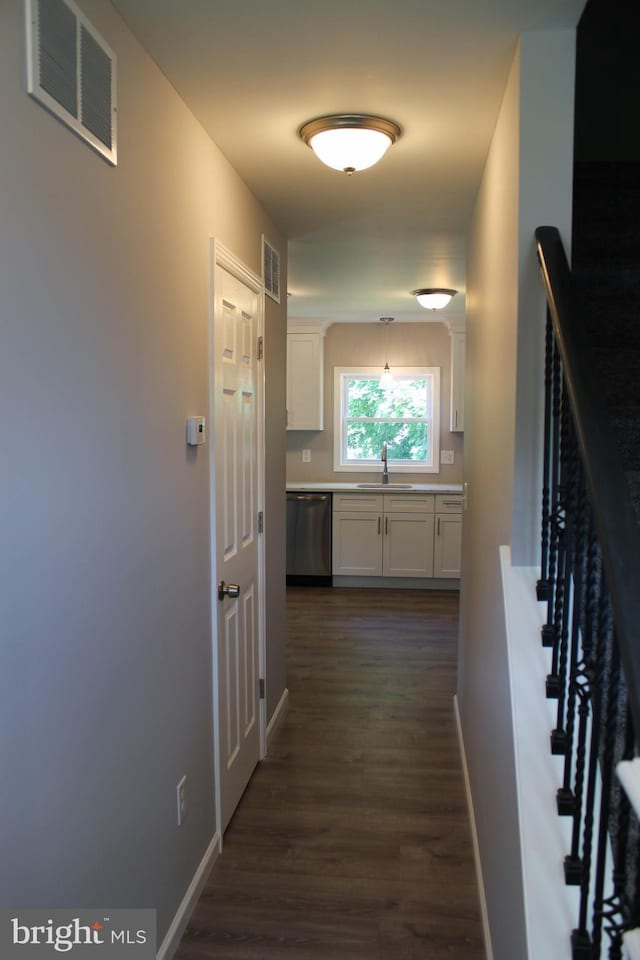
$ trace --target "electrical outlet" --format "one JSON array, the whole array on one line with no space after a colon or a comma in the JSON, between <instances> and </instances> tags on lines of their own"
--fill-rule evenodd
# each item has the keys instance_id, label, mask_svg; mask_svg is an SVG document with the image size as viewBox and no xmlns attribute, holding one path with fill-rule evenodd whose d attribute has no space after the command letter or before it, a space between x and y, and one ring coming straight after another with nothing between
<instances>
[{"instance_id":1,"label":"electrical outlet","mask_svg":"<svg viewBox=\"0 0 640 960\"><path fill-rule=\"evenodd\" d=\"M303 449L302 452L302 462L307 463L311 462L311 449Z\"/></svg>"},{"instance_id":2,"label":"electrical outlet","mask_svg":"<svg viewBox=\"0 0 640 960\"><path fill-rule=\"evenodd\" d=\"M454 450L441 450L440 455L440 464L454 464Z\"/></svg>"},{"instance_id":3,"label":"electrical outlet","mask_svg":"<svg viewBox=\"0 0 640 960\"><path fill-rule=\"evenodd\" d=\"M177 824L180 828L186 817L187 813L186 790L186 784L187 780L186 775L182 777L177 786Z\"/></svg>"}]
</instances>

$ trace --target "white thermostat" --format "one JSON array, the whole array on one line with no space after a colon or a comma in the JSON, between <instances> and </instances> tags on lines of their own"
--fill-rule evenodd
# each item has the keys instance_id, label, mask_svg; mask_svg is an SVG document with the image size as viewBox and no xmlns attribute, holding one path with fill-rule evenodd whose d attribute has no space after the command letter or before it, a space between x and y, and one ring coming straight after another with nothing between
<instances>
[{"instance_id":1,"label":"white thermostat","mask_svg":"<svg viewBox=\"0 0 640 960\"><path fill-rule=\"evenodd\" d=\"M205 417L190 417L187 422L187 440L189 445L199 445L205 443L206 439L206 421Z\"/></svg>"}]
</instances>

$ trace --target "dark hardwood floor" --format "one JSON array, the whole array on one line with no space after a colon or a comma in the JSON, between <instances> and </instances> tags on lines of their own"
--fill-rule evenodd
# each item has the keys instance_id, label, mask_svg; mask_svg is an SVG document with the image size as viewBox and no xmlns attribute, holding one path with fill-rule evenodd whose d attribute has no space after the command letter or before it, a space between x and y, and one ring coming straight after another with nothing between
<instances>
[{"instance_id":1,"label":"dark hardwood floor","mask_svg":"<svg viewBox=\"0 0 640 960\"><path fill-rule=\"evenodd\" d=\"M177 960L281 960L480 960L484 957L476 879L453 712L456 670L457 593L429 591L289 588L288 687L291 700L287 719L275 736L268 759L259 765L226 833L223 853L215 865L177 954Z\"/></svg>"}]
</instances>

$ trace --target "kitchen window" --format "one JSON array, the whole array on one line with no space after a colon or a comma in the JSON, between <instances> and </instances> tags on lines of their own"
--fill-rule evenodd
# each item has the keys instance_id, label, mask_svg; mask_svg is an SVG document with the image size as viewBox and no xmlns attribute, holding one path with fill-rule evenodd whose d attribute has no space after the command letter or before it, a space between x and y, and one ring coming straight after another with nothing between
<instances>
[{"instance_id":1,"label":"kitchen window","mask_svg":"<svg viewBox=\"0 0 640 960\"><path fill-rule=\"evenodd\" d=\"M334 372L334 470L339 471L380 471L383 445L386 441L389 470L397 472L426 472L435 473L439 471L439 427L440 371L439 367L394 368L392 386L384 388L380 382L381 372L378 367L335 367Z\"/></svg>"}]
</instances>

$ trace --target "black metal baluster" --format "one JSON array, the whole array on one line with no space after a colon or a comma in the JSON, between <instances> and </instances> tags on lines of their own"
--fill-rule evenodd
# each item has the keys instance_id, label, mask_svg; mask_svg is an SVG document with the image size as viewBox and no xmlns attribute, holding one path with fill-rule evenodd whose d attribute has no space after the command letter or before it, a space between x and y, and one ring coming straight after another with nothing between
<instances>
[{"instance_id":1,"label":"black metal baluster","mask_svg":"<svg viewBox=\"0 0 640 960\"><path fill-rule=\"evenodd\" d=\"M580 560L580 536L582 532L581 510L584 498L581 472L578 460L573 455L573 445L568 438L567 449L568 471L568 488L566 508L567 550L567 569L571 583L571 604L565 606L568 638L568 692L566 706L566 719L563 724L565 735L565 757L562 787L557 791L557 803L559 815L572 816L575 811L575 795L571 785L572 765L574 759L573 742L576 708L578 667L580 643L581 592L581 579L578 573ZM578 849L574 845L570 856L565 859L565 876L568 883L578 884L580 880L577 864L579 860ZM560 715L557 726L561 726Z\"/></svg>"},{"instance_id":2,"label":"black metal baluster","mask_svg":"<svg viewBox=\"0 0 640 960\"><path fill-rule=\"evenodd\" d=\"M612 776L612 813L609 830L612 841L613 855L613 892L605 902L605 930L610 939L609 956L610 960L621 960L623 936L625 925L625 906L627 879L627 847L630 829L630 805L626 794L616 778ZM621 694L618 705L618 718L624 714L625 723L618 725L615 748L616 753L624 740L624 749L620 751L623 757L614 756L611 761L614 769L619 759L629 759L632 753L632 723L627 701L624 678L621 674Z\"/></svg>"},{"instance_id":3,"label":"black metal baluster","mask_svg":"<svg viewBox=\"0 0 640 960\"><path fill-rule=\"evenodd\" d=\"M640 927L640 824L637 817L634 812L632 819L633 835L634 844L630 845L629 858L629 862L633 864L633 884L630 886L628 900L627 929L633 929Z\"/></svg>"},{"instance_id":4,"label":"black metal baluster","mask_svg":"<svg viewBox=\"0 0 640 960\"><path fill-rule=\"evenodd\" d=\"M545 647L553 647L556 636L555 626L557 565L560 529L559 504L559 479L561 401L562 393L562 373L559 352L553 338L552 343L552 379L550 469L550 485L549 530L550 534L547 597L547 622L542 628L542 642ZM552 674L555 672L552 666Z\"/></svg>"},{"instance_id":5,"label":"black metal baluster","mask_svg":"<svg viewBox=\"0 0 640 960\"><path fill-rule=\"evenodd\" d=\"M613 761L616 737L620 687L620 663L618 649L613 631L607 631L608 641L606 655L608 670L606 705L604 712L604 747L601 757L601 776L602 780L601 795L593 904L593 956L599 959L601 950L603 919L606 906L604 900L604 886L607 852L613 770Z\"/></svg>"},{"instance_id":6,"label":"black metal baluster","mask_svg":"<svg viewBox=\"0 0 640 960\"><path fill-rule=\"evenodd\" d=\"M569 692L567 730L567 753L565 757L563 786L558 792L558 813L573 816L571 851L564 861L565 880L569 885L582 885L583 865L580 855L582 807L585 769L587 724L590 710L590 686L583 652L585 617L583 608L587 535L587 521L584 476L579 463L576 475L575 493L571 505L574 533L573 567L574 573L574 600L572 612L571 647L571 676ZM573 749L576 714L578 721L577 747ZM575 761L575 780L573 790L571 786L572 761Z\"/></svg>"},{"instance_id":7,"label":"black metal baluster","mask_svg":"<svg viewBox=\"0 0 640 960\"><path fill-rule=\"evenodd\" d=\"M575 461L575 441L569 408L569 402L565 384L562 400L561 433L561 481L559 489L559 507L563 516L563 530L560 538L559 565L563 567L563 581L562 590L558 582L557 595L561 601L559 613L559 623L556 624L558 641L554 649L555 666L551 673L557 678L556 685L558 704L556 726L551 735L551 750L554 755L566 755L568 742L565 720L569 679L569 631L573 592L571 561L573 545L572 540L572 526L569 508L572 495ZM547 684L547 696L550 688Z\"/></svg>"},{"instance_id":8,"label":"black metal baluster","mask_svg":"<svg viewBox=\"0 0 640 960\"><path fill-rule=\"evenodd\" d=\"M573 960L592 960L592 943L588 928L595 800L601 727L600 699L598 695L605 672L605 635L607 616L602 600L601 566L597 539L592 511L588 508L585 612L583 632L583 643L585 670L591 692L591 725L588 754L582 842L582 874L578 926L572 933ZM600 634L601 624L604 630Z\"/></svg>"},{"instance_id":9,"label":"black metal baluster","mask_svg":"<svg viewBox=\"0 0 640 960\"><path fill-rule=\"evenodd\" d=\"M566 556L564 548L564 532L558 523L555 529L556 548L554 552L555 582L553 591L554 595L554 608L550 628L553 632L551 670L546 679L545 686L547 699L558 699L560 692L560 658L562 634L563 613L565 604L566 570Z\"/></svg>"},{"instance_id":10,"label":"black metal baluster","mask_svg":"<svg viewBox=\"0 0 640 960\"><path fill-rule=\"evenodd\" d=\"M543 474L541 550L541 576L537 583L537 600L542 601L549 601L549 582L550 578L549 565L550 514L550 485L551 481L550 468L552 455L551 446L552 388L552 374L555 349L554 344L552 320L550 311L547 306L546 319L545 343L544 406Z\"/></svg>"}]
</instances>

